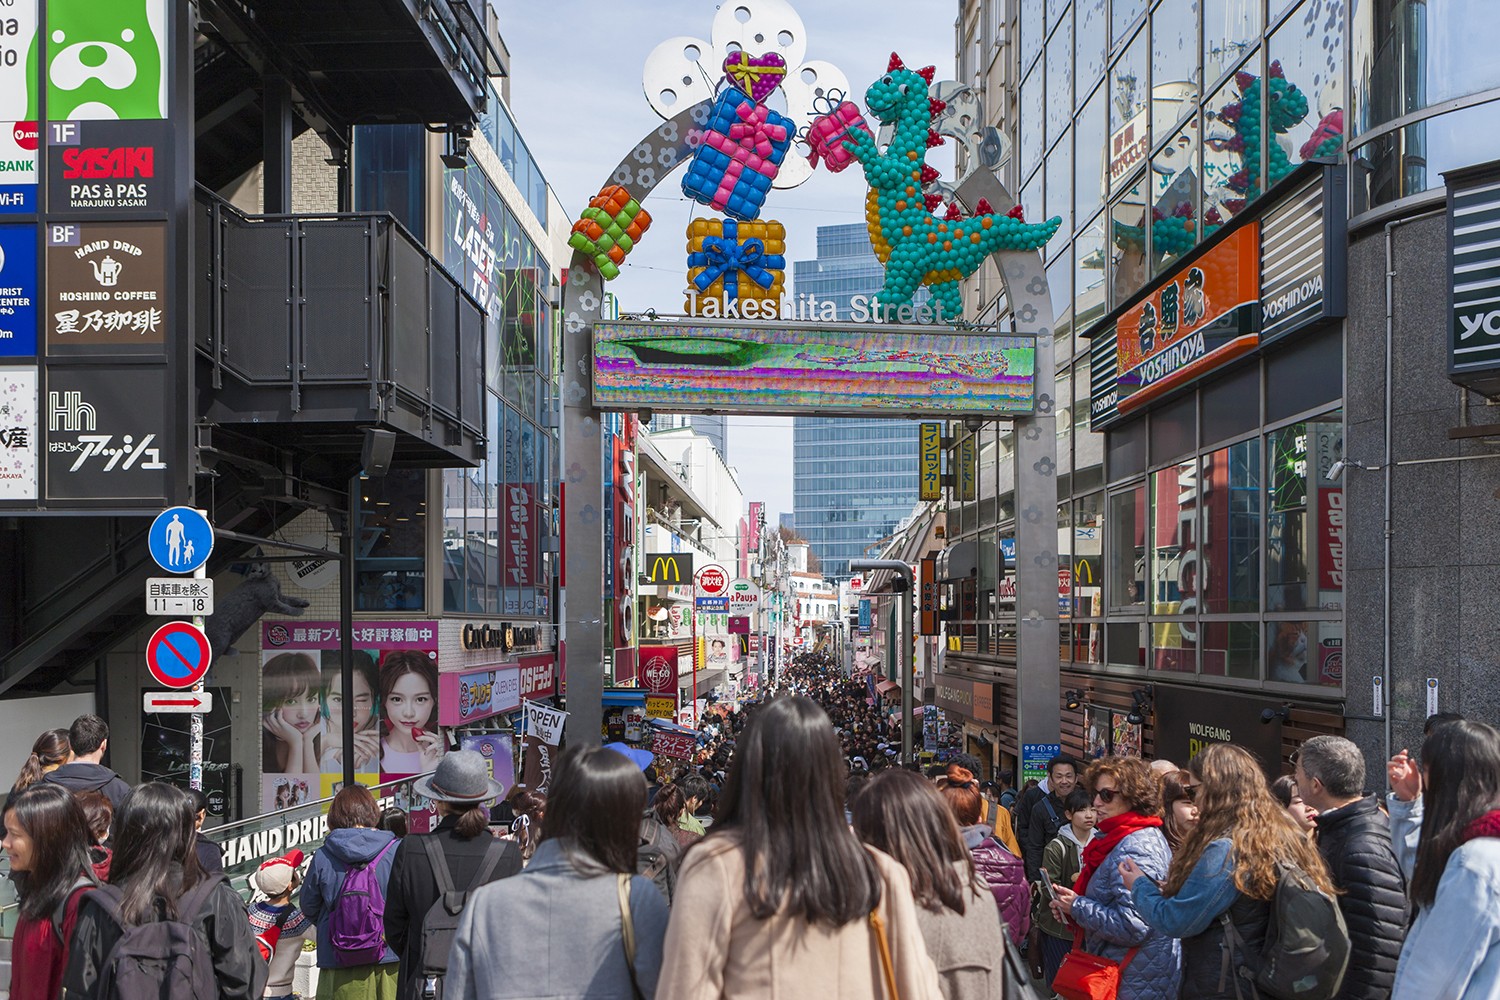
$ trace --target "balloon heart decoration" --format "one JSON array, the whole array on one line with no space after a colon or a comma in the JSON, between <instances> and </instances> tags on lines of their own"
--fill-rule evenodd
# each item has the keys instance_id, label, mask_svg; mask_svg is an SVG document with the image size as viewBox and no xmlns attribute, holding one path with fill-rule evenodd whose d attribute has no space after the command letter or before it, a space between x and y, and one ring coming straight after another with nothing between
<instances>
[{"instance_id":1,"label":"balloon heart decoration","mask_svg":"<svg viewBox=\"0 0 1500 1000\"><path fill-rule=\"evenodd\" d=\"M723 62L723 70L729 83L748 95L757 104L762 103L783 81L787 68L785 60L779 53L770 52L754 58L742 50L730 53Z\"/></svg>"}]
</instances>

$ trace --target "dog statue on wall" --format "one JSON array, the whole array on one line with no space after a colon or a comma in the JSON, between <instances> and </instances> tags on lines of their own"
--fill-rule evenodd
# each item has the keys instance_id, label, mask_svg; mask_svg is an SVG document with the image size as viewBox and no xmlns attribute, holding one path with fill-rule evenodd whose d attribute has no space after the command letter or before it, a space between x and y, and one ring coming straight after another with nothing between
<instances>
[{"instance_id":1,"label":"dog statue on wall","mask_svg":"<svg viewBox=\"0 0 1500 1000\"><path fill-rule=\"evenodd\" d=\"M208 617L205 630L215 660L222 656L236 654L233 643L268 612L300 617L311 602L298 597L284 595L269 563L252 563L245 572L245 581L218 604L216 612Z\"/></svg>"}]
</instances>

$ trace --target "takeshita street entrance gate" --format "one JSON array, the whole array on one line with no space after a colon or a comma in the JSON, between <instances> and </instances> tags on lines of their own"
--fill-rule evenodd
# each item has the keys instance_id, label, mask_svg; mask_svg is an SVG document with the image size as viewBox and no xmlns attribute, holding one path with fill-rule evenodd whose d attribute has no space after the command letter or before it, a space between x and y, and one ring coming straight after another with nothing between
<instances>
[{"instance_id":1,"label":"takeshita street entrance gate","mask_svg":"<svg viewBox=\"0 0 1500 1000\"><path fill-rule=\"evenodd\" d=\"M681 37L666 40L648 57L644 80L649 103L666 120L625 154L575 228L563 309L564 587L562 624L571 740L594 743L600 739L604 620L601 410L1004 419L1013 420L1017 611L1017 744L1056 744L1059 736L1056 447L1052 305L1040 250L1061 223L1029 224L998 177L1005 145L985 123L974 93L959 83L933 83L933 70L908 70L894 54L887 74L865 91L865 106L880 126L878 140L848 93L843 73L826 62L807 62L804 24L784 0L747 0L719 7L711 41ZM865 206L874 246L886 266L885 286L865 308L872 321L861 326L831 323L781 292L785 230L758 217L768 193L806 181L820 159L830 171L858 164L871 187ZM687 309L695 315L676 322L603 322L603 287L650 225L645 198L684 164L683 192L729 218L690 223ZM962 324L958 284L989 256L997 262L1020 334L1006 336ZM925 163L926 150L946 135L964 144L966 174L951 185ZM913 296L922 284L932 288L934 326L887 325L916 318ZM780 85L788 114L783 116L764 102Z\"/></svg>"}]
</instances>

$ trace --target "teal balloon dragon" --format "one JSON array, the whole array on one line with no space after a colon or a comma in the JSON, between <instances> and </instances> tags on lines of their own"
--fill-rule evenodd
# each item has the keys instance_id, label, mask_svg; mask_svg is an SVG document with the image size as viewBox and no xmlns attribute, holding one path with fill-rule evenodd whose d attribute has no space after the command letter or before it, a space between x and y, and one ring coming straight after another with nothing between
<instances>
[{"instance_id":1,"label":"teal balloon dragon","mask_svg":"<svg viewBox=\"0 0 1500 1000\"><path fill-rule=\"evenodd\" d=\"M935 69L911 70L893 53L886 75L870 86L865 95L866 108L881 122L893 127L893 137L883 153L868 132L851 131L844 146L860 162L870 189L866 204L867 225L877 255L885 267L885 281L875 301L887 309L910 304L920 286L928 285L945 321L956 321L963 316L959 282L978 269L984 258L998 251L1030 251L1042 248L1062 226L1060 216L1039 224L1025 223L1019 205L1008 214L996 214L982 198L967 217L952 203L943 219L932 214L943 198L922 192L939 174L925 163L926 150L944 142L931 127L933 118L944 110L944 104L928 95Z\"/></svg>"}]
</instances>

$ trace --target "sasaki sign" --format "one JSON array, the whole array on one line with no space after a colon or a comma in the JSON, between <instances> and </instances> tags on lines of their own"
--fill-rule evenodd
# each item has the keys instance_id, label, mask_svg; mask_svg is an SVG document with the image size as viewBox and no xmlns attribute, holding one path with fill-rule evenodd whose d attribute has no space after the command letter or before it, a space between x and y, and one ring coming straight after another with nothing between
<instances>
[{"instance_id":1,"label":"sasaki sign","mask_svg":"<svg viewBox=\"0 0 1500 1000\"><path fill-rule=\"evenodd\" d=\"M697 596L703 597L716 598L728 596L730 584L730 580L724 567L716 564L710 564L699 569L695 577Z\"/></svg>"}]
</instances>

